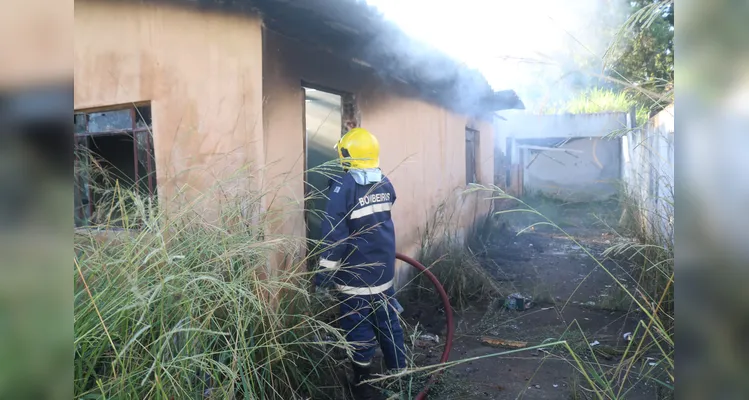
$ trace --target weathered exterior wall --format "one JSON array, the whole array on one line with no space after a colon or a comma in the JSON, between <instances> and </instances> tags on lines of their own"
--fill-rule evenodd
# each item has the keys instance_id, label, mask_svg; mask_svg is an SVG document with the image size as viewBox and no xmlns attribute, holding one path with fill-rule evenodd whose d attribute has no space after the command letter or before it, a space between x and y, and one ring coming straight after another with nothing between
<instances>
[{"instance_id":1,"label":"weathered exterior wall","mask_svg":"<svg viewBox=\"0 0 749 400\"><path fill-rule=\"evenodd\" d=\"M387 86L377 79L373 71L322 51L314 50L269 31L264 31L264 91L265 95L264 128L268 163L266 183L274 187L283 184L282 198L277 204L287 208L296 207L296 212L287 216L280 229L300 235L304 234L303 206L301 196L303 191L304 153L303 101L302 82L354 94L361 113L361 125L377 135L381 148L381 168L391 179L399 196L392 214L396 225L398 251L414 256L419 246L419 233L442 201L448 201L450 207L459 207L457 226L468 227L475 215L485 214L490 206L488 201L476 201L474 194L465 199L456 195L465 188L465 128L472 125L480 131L480 165L478 169L481 183L491 184L493 177L493 132L491 123L473 121L432 104L419 100L405 88Z\"/></svg>"},{"instance_id":2,"label":"weathered exterior wall","mask_svg":"<svg viewBox=\"0 0 749 400\"><path fill-rule=\"evenodd\" d=\"M240 174L240 181L227 186L235 193L256 183L271 193L263 205L279 213L273 223L276 232L304 238L304 98L302 82L354 94L361 113L362 125L376 134L382 147L381 167L392 180L399 195L393 214L398 236L398 250L414 256L419 246L419 232L444 200L457 215L456 228L466 228L491 205L476 194L461 196L465 183L465 127L480 130L479 183L493 183L493 130L490 122L470 119L421 100L409 88L383 84L372 70L322 50L315 50L262 28L260 19L198 12L164 6L94 2L77 2L75 14L75 109L87 109L150 101L152 109L155 156L160 199L165 205L182 188L194 195L210 190L216 183L233 176L242 166L257 173L251 178L248 173Z\"/></svg>"},{"instance_id":3,"label":"weathered exterior wall","mask_svg":"<svg viewBox=\"0 0 749 400\"><path fill-rule=\"evenodd\" d=\"M649 120L643 129L633 129L623 137L623 177L632 196L641 204L644 220L650 224L650 228L656 237L674 240L673 226L674 206L674 143L675 137L674 116L675 106L671 104Z\"/></svg>"},{"instance_id":4,"label":"weathered exterior wall","mask_svg":"<svg viewBox=\"0 0 749 400\"><path fill-rule=\"evenodd\" d=\"M621 152L619 140L596 137L572 139L560 147L568 152L521 149L522 153L521 160L524 165L523 180L524 192L528 194L539 193L568 201L597 201L609 199L618 193L618 182L620 178L620 168Z\"/></svg>"},{"instance_id":5,"label":"weathered exterior wall","mask_svg":"<svg viewBox=\"0 0 749 400\"><path fill-rule=\"evenodd\" d=\"M73 24L71 18L74 0L58 0L51 2L36 0L26 0L18 2L3 2L3 11L0 15L0 35L3 39L0 43L0 54L7 55L0 63L0 89L11 89L49 84L70 83L72 57L70 46L73 36Z\"/></svg>"},{"instance_id":6,"label":"weathered exterior wall","mask_svg":"<svg viewBox=\"0 0 749 400\"><path fill-rule=\"evenodd\" d=\"M570 114L534 115L519 111L506 112L506 120L496 122L502 129L497 132L497 145L500 150L505 150L506 138L527 139L544 138L602 137L618 130L623 131L627 130L627 114L623 112L616 112L585 114Z\"/></svg>"},{"instance_id":7,"label":"weathered exterior wall","mask_svg":"<svg viewBox=\"0 0 749 400\"><path fill-rule=\"evenodd\" d=\"M172 7L126 3L77 1L75 9L75 108L79 110L150 101L152 109L154 144L157 177L161 204L172 202L180 187L190 196L207 192L219 182L230 179L239 179L223 188L235 192L248 189L251 181L247 173L236 175L243 166L254 165L257 171L264 163L262 127L262 58L261 21L257 19L199 12Z\"/></svg>"},{"instance_id":8,"label":"weathered exterior wall","mask_svg":"<svg viewBox=\"0 0 749 400\"><path fill-rule=\"evenodd\" d=\"M505 162L495 166L497 176L509 176L510 183L508 188L516 195L526 192L538 192L572 201L604 200L618 192L618 182L621 178L621 144L618 138L605 137L624 133L627 129L627 114L622 112L610 113L586 114L535 115L521 113L509 113L504 120L496 121L495 153L504 156ZM549 151L528 150L522 146L551 146L573 138L578 138L561 147L571 152Z\"/></svg>"}]
</instances>

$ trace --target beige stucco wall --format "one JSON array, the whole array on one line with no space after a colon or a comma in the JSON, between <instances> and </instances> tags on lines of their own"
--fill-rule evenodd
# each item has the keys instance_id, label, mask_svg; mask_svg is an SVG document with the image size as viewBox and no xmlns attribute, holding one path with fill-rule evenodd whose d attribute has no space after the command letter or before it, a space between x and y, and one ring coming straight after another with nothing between
<instances>
[{"instance_id":1,"label":"beige stucco wall","mask_svg":"<svg viewBox=\"0 0 749 400\"><path fill-rule=\"evenodd\" d=\"M204 13L173 7L76 1L75 18L75 106L78 110L151 101L160 200L170 200L187 185L191 194L203 193L247 164L257 182L273 193L265 199L266 206L281 213L275 224L276 232L303 237L305 233L303 213L304 141L302 81L355 94L361 113L362 125L377 135L381 144L381 166L394 183L399 198L393 212L398 238L398 250L412 256L419 250L419 233L441 203L447 201L449 210L457 210L456 227L468 227L476 216L486 214L490 202L461 194L465 187L465 127L480 130L479 173L481 184L493 183L493 135L491 123L472 119L421 100L406 87L382 84L371 69L351 63L329 52L312 49L262 28L260 19ZM250 176L244 175L236 188L249 187Z\"/></svg>"},{"instance_id":2,"label":"beige stucco wall","mask_svg":"<svg viewBox=\"0 0 749 400\"><path fill-rule=\"evenodd\" d=\"M174 7L124 3L75 1L75 44L74 48L75 106L76 110L150 101L152 108L155 157L161 204L175 201L177 190L183 190L190 196L211 191L217 182L232 180L222 188L248 189L249 173L236 174L244 165L253 165L247 169L259 170L263 163L262 111L262 60L261 21L257 19L198 12Z\"/></svg>"},{"instance_id":3,"label":"beige stucco wall","mask_svg":"<svg viewBox=\"0 0 749 400\"><path fill-rule=\"evenodd\" d=\"M476 196L459 196L465 188L465 127L470 126L480 131L479 167L480 183L493 184L493 132L491 122L472 120L416 98L407 88L388 86L377 80L372 71L326 52L314 50L297 42L266 30L264 34L264 133L268 164L266 171L267 185L283 188L275 205L297 210L285 218L279 230L300 235L304 234L303 206L302 202L304 159L303 93L301 89L302 82L355 94L361 114L362 124L379 138L381 149L381 167L394 184L398 197L393 213L397 235L398 251L414 256L418 250L420 233L441 202L446 201L449 208L458 210L456 226L468 227L475 216L485 214L491 204L487 200L476 201Z\"/></svg>"},{"instance_id":4,"label":"beige stucco wall","mask_svg":"<svg viewBox=\"0 0 749 400\"><path fill-rule=\"evenodd\" d=\"M72 55L70 52L73 30L72 16L73 0L25 0L3 3L3 11L0 15L0 35L3 39L0 43L0 54L5 55L0 63L0 89L16 89L29 85L33 86L49 84L69 83L71 74Z\"/></svg>"}]
</instances>

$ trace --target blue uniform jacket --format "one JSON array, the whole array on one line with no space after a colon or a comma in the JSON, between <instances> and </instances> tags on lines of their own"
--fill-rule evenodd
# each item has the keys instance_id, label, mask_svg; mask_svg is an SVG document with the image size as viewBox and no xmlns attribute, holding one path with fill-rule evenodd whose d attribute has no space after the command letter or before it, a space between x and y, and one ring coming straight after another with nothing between
<instances>
[{"instance_id":1,"label":"blue uniform jacket","mask_svg":"<svg viewBox=\"0 0 749 400\"><path fill-rule=\"evenodd\" d=\"M351 173L347 173L337 181L331 180L325 216L322 223L322 235L326 250L322 253L319 266L320 270L316 275L316 283L320 286L328 286L333 284L340 293L350 295L367 295L390 292L393 285L396 246L394 226L391 217L391 208L396 199L395 191L387 177L383 176L379 182L360 185Z\"/></svg>"}]
</instances>

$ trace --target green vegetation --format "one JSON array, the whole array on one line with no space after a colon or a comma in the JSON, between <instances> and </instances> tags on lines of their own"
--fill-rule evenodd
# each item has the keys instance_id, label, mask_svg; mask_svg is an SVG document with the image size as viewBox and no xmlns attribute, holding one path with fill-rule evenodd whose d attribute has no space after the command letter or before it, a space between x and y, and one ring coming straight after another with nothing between
<instances>
[{"instance_id":1,"label":"green vegetation","mask_svg":"<svg viewBox=\"0 0 749 400\"><path fill-rule=\"evenodd\" d=\"M75 240L74 297L74 389L76 398L91 399L124 398L252 398L285 399L334 394L345 386L336 383L337 363L330 355L334 349L344 352L349 349L340 332L321 318L335 304L319 303L309 293L309 277L300 250L304 243L298 239L270 234L267 228L281 217L261 210L257 206L265 193L248 192L218 204L211 199L224 197L218 187L232 184L224 182L214 190L166 215L155 211L147 197L122 189L117 185L101 196L99 224L76 230ZM287 256L288 269L270 270L271 257ZM218 212L213 219L204 213L208 205Z\"/></svg>"},{"instance_id":2,"label":"green vegetation","mask_svg":"<svg viewBox=\"0 0 749 400\"><path fill-rule=\"evenodd\" d=\"M630 11L625 23L615 32L602 28L601 35L613 35L613 40L602 57L594 55L580 55L577 63L581 71L587 71L591 78L584 86L574 86L572 98L563 103L544 107L543 113L575 113L628 112L633 106L636 110L636 121L638 126L642 126L649 117L673 102L674 64L674 25L673 0L639 0L626 2ZM604 71L603 75L593 71L592 65L599 65Z\"/></svg>"},{"instance_id":3,"label":"green vegetation","mask_svg":"<svg viewBox=\"0 0 749 400\"><path fill-rule=\"evenodd\" d=\"M275 190L235 192L253 174L240 170L234 180L225 180L189 201L180 203L181 194L177 194L168 213L152 205L154 198L121 188L121 180L96 164L88 172L107 184L93 189L98 200L94 219L75 233L74 306L74 392L77 399L135 398L200 399L266 398L271 399L343 398L348 390L346 371L351 346L337 327L338 299L312 294L307 266L323 249L303 238L272 234L271 227L285 220L290 212L302 212L292 204L282 212L266 211L259 206L264 199L280 202ZM382 387L415 395L433 372L427 368L422 375L378 378ZM413 344L420 330L404 324ZM304 258L305 246L314 249ZM274 268L281 261L283 269ZM318 172L327 173L324 165Z\"/></svg>"},{"instance_id":4,"label":"green vegetation","mask_svg":"<svg viewBox=\"0 0 749 400\"><path fill-rule=\"evenodd\" d=\"M577 97L568 102L562 111L575 114L599 113L608 112L627 112L634 107L636 111L636 124L641 127L649 119L650 110L641 103L637 101L637 98L628 92L624 91L616 91L609 89L594 88L582 93Z\"/></svg>"},{"instance_id":5,"label":"green vegetation","mask_svg":"<svg viewBox=\"0 0 749 400\"><path fill-rule=\"evenodd\" d=\"M662 398L673 398L674 384L674 311L673 302L675 277L674 272L674 250L672 241L656 228L662 218L672 221L673 215L665 216L646 212L644 205L625 193L623 202L626 216L621 222L621 243L610 246L600 259L579 243L576 238L531 205L504 192L495 186L492 190L496 195L496 199L509 200L518 203L521 207L499 211L499 216L517 213L532 215L539 221L528 227L543 226L551 227L564 235L594 261L598 268L606 272L612 279L611 299L603 304L604 308L626 310L637 313L640 320L625 349L592 348L579 326L571 331L578 330L584 339L571 342L567 332L558 339L567 343L562 348L567 350L567 359L581 379L572 378L586 390L574 392L575 398L592 398L610 400L626 398L637 382L649 382L656 385ZM603 263L605 258L637 260L639 267L635 272L638 276L635 288L620 279ZM618 361L614 364L605 362L615 356Z\"/></svg>"},{"instance_id":6,"label":"green vegetation","mask_svg":"<svg viewBox=\"0 0 749 400\"><path fill-rule=\"evenodd\" d=\"M628 2L631 8L628 20L618 31L614 41L604 57L604 63L610 77L616 81L619 89L630 94L641 104L656 112L673 101L674 65L674 15L673 0L637 0Z\"/></svg>"},{"instance_id":7,"label":"green vegetation","mask_svg":"<svg viewBox=\"0 0 749 400\"><path fill-rule=\"evenodd\" d=\"M492 277L488 275L470 245L477 243L477 239L471 238L465 241L460 238L454 227L456 221L454 212L449 212L443 202L427 224L421 235L421 248L417 259L433 273L442 284L450 299L452 306L457 309L464 309L475 303L482 304L496 296L498 289ZM432 283L422 274L418 274L415 279L415 293L418 299L436 299ZM474 229L472 234L478 234Z\"/></svg>"},{"instance_id":8,"label":"green vegetation","mask_svg":"<svg viewBox=\"0 0 749 400\"><path fill-rule=\"evenodd\" d=\"M267 228L286 217L263 211L254 205L272 192L248 192L238 197L247 201L224 201L219 207L209 201L221 193L212 191L168 215L156 212L146 197L116 187L100 197L110 205L98 220L108 221L76 232L74 282L75 309L74 380L76 398L260 398L279 399L315 397L337 398L346 390L341 360L349 347L335 327L335 302L322 302L310 295L302 239L275 235ZM556 341L546 341L540 345L449 363L450 367L485 358L544 348L565 354L577 373L573 379L586 389L578 393L601 399L625 399L633 379L653 381L669 394L673 389L673 247L661 245L650 231L640 205L630 201L623 236L637 238L610 248L607 256L633 258L642 263L640 286L632 289L611 274L617 291L616 308L628 305L643 316L630 344L616 356L622 360L613 366L603 361L611 356L590 348L588 338L572 328ZM454 230L454 216L443 203L423 232L421 260L441 279L456 308L468 307L471 303L484 302L502 292L481 265L474 251L479 251L480 236L497 228L491 218L469 231L464 245ZM398 390L415 394L425 378L418 372L433 373L434 367L413 368ZM525 202L521 212L539 216L547 227L565 231ZM279 270L269 268L273 256L285 257L287 268ZM218 213L209 220L203 210L208 202ZM641 366L646 357L657 359L657 367ZM418 276L419 293L432 288ZM406 327L414 344L419 329ZM494 188L499 198L515 200Z\"/></svg>"},{"instance_id":9,"label":"green vegetation","mask_svg":"<svg viewBox=\"0 0 749 400\"><path fill-rule=\"evenodd\" d=\"M612 246L606 250L603 255L608 257L626 259L634 262L640 266L639 273L637 277L638 290L646 295L652 301L657 301L664 315L664 321L667 327L672 328L673 323L674 295L674 242L667 229L660 228L670 225L672 230L674 218L674 194L672 186L666 197L658 200L669 204L665 207L655 210L651 209L632 193L628 191L624 191L621 196L623 213L619 223L620 243Z\"/></svg>"}]
</instances>

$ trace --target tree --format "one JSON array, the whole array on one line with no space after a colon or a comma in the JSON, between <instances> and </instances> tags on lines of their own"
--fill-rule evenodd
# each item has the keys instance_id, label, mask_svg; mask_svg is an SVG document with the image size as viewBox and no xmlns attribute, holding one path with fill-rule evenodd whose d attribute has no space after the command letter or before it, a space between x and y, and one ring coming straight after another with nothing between
<instances>
[{"instance_id":1,"label":"tree","mask_svg":"<svg viewBox=\"0 0 749 400\"><path fill-rule=\"evenodd\" d=\"M674 74L674 27L673 0L627 0L631 7L631 13L629 19L619 31L615 40L606 55L607 76L615 80L619 89L629 92L641 103L650 108L652 112L657 112L672 101Z\"/></svg>"}]
</instances>

